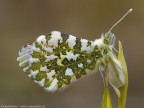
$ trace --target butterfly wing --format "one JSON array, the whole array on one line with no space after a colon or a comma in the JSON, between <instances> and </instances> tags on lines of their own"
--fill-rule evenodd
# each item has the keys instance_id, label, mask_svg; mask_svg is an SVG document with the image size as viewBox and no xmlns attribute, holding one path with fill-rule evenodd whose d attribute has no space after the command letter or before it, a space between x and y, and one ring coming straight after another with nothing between
<instances>
[{"instance_id":1,"label":"butterfly wing","mask_svg":"<svg viewBox=\"0 0 144 108\"><path fill-rule=\"evenodd\" d=\"M23 71L27 73L29 77L30 77L37 83L44 88L49 91L54 91L58 89L68 85L89 73L93 72L96 68L96 62L95 57L94 46L92 42L85 39L81 39L74 36L65 34L55 31L53 32L52 32L48 35L43 35L37 38L36 42L33 43L25 46L19 51L19 56L17 59L18 63L19 61L19 65L23 70Z\"/></svg>"}]
</instances>

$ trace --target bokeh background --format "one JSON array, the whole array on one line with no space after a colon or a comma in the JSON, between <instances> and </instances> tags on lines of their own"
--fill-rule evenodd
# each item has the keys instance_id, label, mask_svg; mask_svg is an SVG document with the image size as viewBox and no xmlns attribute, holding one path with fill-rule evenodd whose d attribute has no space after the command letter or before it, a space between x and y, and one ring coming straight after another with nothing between
<instances>
[{"instance_id":1,"label":"bokeh background","mask_svg":"<svg viewBox=\"0 0 144 108\"><path fill-rule=\"evenodd\" d=\"M114 23L127 11L132 7L134 11L112 30L117 37L117 39L122 41L124 52L128 67L129 73L129 87L126 108L144 108L144 0L0 0L0 105L45 105L46 108L101 108L102 97L103 93L103 85L101 77L99 72L83 79L73 84L68 88L63 91L52 93L47 93L41 88L34 83L20 68L16 60L18 51L21 47L27 43L33 42L39 35L43 34L47 34L51 31L56 30L90 40L93 40L100 37L103 32L107 32ZM117 98L112 88L111 87L111 92L113 104L114 108L118 107L117 106Z\"/></svg>"}]
</instances>

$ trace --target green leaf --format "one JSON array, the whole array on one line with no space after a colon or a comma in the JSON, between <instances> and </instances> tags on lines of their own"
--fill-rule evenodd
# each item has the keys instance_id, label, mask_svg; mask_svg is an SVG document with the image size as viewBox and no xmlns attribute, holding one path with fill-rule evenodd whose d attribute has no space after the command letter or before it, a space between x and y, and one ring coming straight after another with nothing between
<instances>
[{"instance_id":1,"label":"green leaf","mask_svg":"<svg viewBox=\"0 0 144 108\"><path fill-rule=\"evenodd\" d=\"M121 42L119 40L119 46L118 59L121 63L124 75L125 79L125 85L119 88L118 88L120 92L121 96L120 94L120 97L118 97L118 108L125 108L126 100L127 96L128 82L128 72L126 62L124 56Z\"/></svg>"}]
</instances>

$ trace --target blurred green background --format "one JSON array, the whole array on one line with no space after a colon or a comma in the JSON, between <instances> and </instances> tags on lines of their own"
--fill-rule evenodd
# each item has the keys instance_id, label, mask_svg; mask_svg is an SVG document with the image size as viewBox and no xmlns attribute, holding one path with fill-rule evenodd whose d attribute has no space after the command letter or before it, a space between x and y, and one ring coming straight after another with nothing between
<instances>
[{"instance_id":1,"label":"blurred green background","mask_svg":"<svg viewBox=\"0 0 144 108\"><path fill-rule=\"evenodd\" d=\"M101 108L102 97L103 93L103 85L101 77L99 72L83 79L73 84L68 88L64 90L53 93L47 93L41 88L34 83L20 68L16 60L18 51L22 46L26 44L34 41L39 35L43 34L47 34L51 31L56 30L90 40L94 40L99 37L103 32L107 32L114 23L121 17L132 7L134 11L112 30L115 34L117 36L117 40L121 40L122 42L126 60L127 62L129 73L129 86L127 102L126 108L144 108L144 41L144 0L0 0L0 66L0 105L45 105L46 108ZM114 108L116 108L117 104L117 98L112 88L111 89L112 99Z\"/></svg>"}]
</instances>

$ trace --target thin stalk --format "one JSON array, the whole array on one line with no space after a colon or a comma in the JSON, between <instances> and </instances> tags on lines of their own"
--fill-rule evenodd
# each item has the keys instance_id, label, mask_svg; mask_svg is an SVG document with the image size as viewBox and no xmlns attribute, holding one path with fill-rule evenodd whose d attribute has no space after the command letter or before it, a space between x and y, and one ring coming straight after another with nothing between
<instances>
[{"instance_id":1,"label":"thin stalk","mask_svg":"<svg viewBox=\"0 0 144 108\"><path fill-rule=\"evenodd\" d=\"M125 108L126 100L127 96L128 82L128 72L127 67L124 56L121 42L119 40L119 49L118 58L121 63L123 69L125 80L125 85L124 86L119 88L120 93L120 97L118 99L118 108Z\"/></svg>"},{"instance_id":2,"label":"thin stalk","mask_svg":"<svg viewBox=\"0 0 144 108\"><path fill-rule=\"evenodd\" d=\"M107 78L104 78L104 92L103 97L102 108L112 108L111 99L109 89L108 82Z\"/></svg>"}]
</instances>

